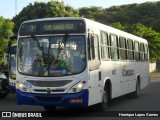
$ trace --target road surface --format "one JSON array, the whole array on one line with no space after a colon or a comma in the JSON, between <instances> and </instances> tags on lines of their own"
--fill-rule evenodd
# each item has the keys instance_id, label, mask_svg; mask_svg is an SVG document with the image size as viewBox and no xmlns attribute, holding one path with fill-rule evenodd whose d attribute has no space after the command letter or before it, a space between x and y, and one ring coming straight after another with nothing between
<instances>
[{"instance_id":1,"label":"road surface","mask_svg":"<svg viewBox=\"0 0 160 120\"><path fill-rule=\"evenodd\" d=\"M151 77L151 82L148 87L142 90L139 98L134 98L129 95L126 95L112 100L107 110L103 112L99 110L97 106L93 106L88 108L77 108L61 107L59 108L55 111L51 113L46 112L41 106L35 106L17 105L16 102L16 98L14 94L10 94L4 99L0 99L0 110L1 112L5 111L14 112L14 111L21 112L26 112L24 111L31 112L38 112L42 113L43 116L42 117L46 116L55 117L78 117L79 119L82 117L87 119L88 116L88 118L91 117L110 117L113 119L114 114L117 118L120 114L122 115L127 113L127 112L131 113L129 114L134 113L139 115L139 113L143 115L149 112L154 114L159 113L158 115L159 117L155 117L152 119L160 119L160 77L159 74L158 74ZM133 119L137 120L135 117ZM128 117L123 117L126 118Z\"/></svg>"}]
</instances>

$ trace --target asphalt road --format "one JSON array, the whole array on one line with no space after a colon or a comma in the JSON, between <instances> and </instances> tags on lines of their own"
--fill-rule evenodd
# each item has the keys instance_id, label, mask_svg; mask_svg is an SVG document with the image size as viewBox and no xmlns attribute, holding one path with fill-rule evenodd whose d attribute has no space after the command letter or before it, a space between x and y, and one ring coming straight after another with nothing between
<instances>
[{"instance_id":1,"label":"asphalt road","mask_svg":"<svg viewBox=\"0 0 160 120\"><path fill-rule=\"evenodd\" d=\"M151 82L148 87L142 90L139 98L134 98L129 95L126 95L112 100L107 110L103 112L99 110L97 106L93 106L88 108L77 108L61 107L59 108L55 111L51 113L46 112L41 106L33 106L17 105L15 100L16 98L14 94L10 94L4 99L0 99L0 112L5 111L21 111L26 112L24 111L36 112L38 111L42 113L43 116L42 117L46 115L52 117L58 117L58 118L62 117L61 119L68 117L77 117L80 119L82 116L84 120L84 118L93 117L95 118L100 117L106 120L105 117L110 117L113 119L114 114L116 116L117 116L121 113L124 114L130 111L129 113L136 113L145 114L148 112L155 114L153 113L159 113L158 115L159 117L155 117L152 119L160 119L160 76L159 75L153 76L151 78ZM138 119L134 117L133 119L137 120Z\"/></svg>"}]
</instances>

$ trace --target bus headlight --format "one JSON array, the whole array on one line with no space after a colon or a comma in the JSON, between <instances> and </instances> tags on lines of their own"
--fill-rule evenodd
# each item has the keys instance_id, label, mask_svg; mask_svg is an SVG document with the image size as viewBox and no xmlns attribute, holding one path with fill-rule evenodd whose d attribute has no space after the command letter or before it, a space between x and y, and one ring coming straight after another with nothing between
<instances>
[{"instance_id":1,"label":"bus headlight","mask_svg":"<svg viewBox=\"0 0 160 120\"><path fill-rule=\"evenodd\" d=\"M72 87L71 88L68 92L69 93L77 93L81 91L83 89L85 84L81 82L80 82L76 84Z\"/></svg>"},{"instance_id":2,"label":"bus headlight","mask_svg":"<svg viewBox=\"0 0 160 120\"><path fill-rule=\"evenodd\" d=\"M30 91L24 84L19 81L18 80L17 85L19 90L23 92L30 92Z\"/></svg>"}]
</instances>

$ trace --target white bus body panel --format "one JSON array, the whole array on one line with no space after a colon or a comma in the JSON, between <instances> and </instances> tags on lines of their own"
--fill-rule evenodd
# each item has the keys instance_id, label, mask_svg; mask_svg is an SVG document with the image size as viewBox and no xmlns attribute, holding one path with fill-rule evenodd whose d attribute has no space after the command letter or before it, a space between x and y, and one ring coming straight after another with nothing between
<instances>
[{"instance_id":1,"label":"white bus body panel","mask_svg":"<svg viewBox=\"0 0 160 120\"><path fill-rule=\"evenodd\" d=\"M109 61L101 61L100 60L101 64L98 69L90 71L89 69L89 65L88 64L86 70L79 74L71 76L57 77L45 77L31 77L23 75L22 75L17 72L17 79L24 82L25 81L29 79L34 80L44 81L45 80L51 81L56 80L72 80L72 82L62 87L66 89L63 93L67 93L68 90L79 81L85 80L86 82L86 86L82 89L88 89L89 94L88 99L88 106L102 102L102 95L104 88L106 79L111 81L111 98L113 98L132 92L136 90L137 75L138 76L139 75L141 79L140 80L141 89L147 86L149 82L149 63L147 62L142 62L128 61L130 60L123 61L119 60L115 61L107 60ZM94 34L98 35L99 39L99 45L100 43L100 31L103 31L109 34L114 34L118 36L118 37L122 37L134 40L147 44L146 40L138 37L119 30L90 20L81 18L85 21L86 25L86 36L88 33L88 29L92 29L94 33ZM124 75L123 70L133 70L135 74L129 75ZM37 93L33 90L35 89L43 89L45 90L49 87L37 87L33 86L31 90L32 93ZM87 49L88 51L88 46L86 46L86 52L88 56ZM55 18L57 19L53 19L53 20L57 20L60 18ZM86 45L87 43L88 42L86 38ZM70 17L68 20L72 20ZM101 78L99 75L101 72ZM61 93L63 92L59 93L57 94L63 94ZM89 64L89 63L90 62L86 63ZM77 19L79 18L74 18Z\"/></svg>"},{"instance_id":2,"label":"white bus body panel","mask_svg":"<svg viewBox=\"0 0 160 120\"><path fill-rule=\"evenodd\" d=\"M88 88L89 92L89 103L88 104L90 105L88 106L99 103L102 101L102 94L101 90L102 92L102 88L99 78L99 71L101 70L92 70L94 71L90 71L89 75L90 73L90 78L88 82L88 86L89 90Z\"/></svg>"},{"instance_id":3,"label":"white bus body panel","mask_svg":"<svg viewBox=\"0 0 160 120\"><path fill-rule=\"evenodd\" d=\"M141 89L145 88L149 83L149 63L147 62L136 62L135 60L131 61L127 60L123 61L119 60L115 61L108 60L110 61L101 61L100 69L101 73L101 90L103 90L106 79L112 80L111 81L111 98L113 98L126 94L133 92L136 90L136 84L138 75L140 76L141 80L140 79L141 84L140 85ZM123 37L127 39L132 39L133 41L135 40L142 43L148 44L146 40L142 38L136 36L108 26L103 25L103 24L86 19L85 19L87 27L87 31L89 27L91 29L94 31L94 34L98 34L99 39L101 39L100 32L101 31L103 31L109 34L114 34L118 36L119 37ZM89 98L89 103L91 104L93 100L90 100L91 99L93 98L97 100L97 101L101 101L103 100L99 100L100 95L91 94ZM134 74L133 75L125 76L122 74L123 70L133 70ZM89 81L89 85L91 84L95 84L97 83L92 83L91 79ZM90 74L90 78L92 77L92 75L91 73L95 73L92 71ZM93 78L96 79L98 79L94 76L93 74ZM90 92L90 88L88 93L93 93L91 92ZM100 92L94 92L97 94ZM97 102L93 102L93 104L95 103ZM98 87L97 90L99 91ZM102 97L102 92L101 95Z\"/></svg>"}]
</instances>

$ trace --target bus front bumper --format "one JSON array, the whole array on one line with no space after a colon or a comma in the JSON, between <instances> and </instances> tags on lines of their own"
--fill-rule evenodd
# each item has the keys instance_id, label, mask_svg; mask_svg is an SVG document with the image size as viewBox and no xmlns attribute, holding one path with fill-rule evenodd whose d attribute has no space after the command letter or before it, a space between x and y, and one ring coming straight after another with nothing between
<instances>
[{"instance_id":1,"label":"bus front bumper","mask_svg":"<svg viewBox=\"0 0 160 120\"><path fill-rule=\"evenodd\" d=\"M47 106L68 106L83 107L87 107L88 105L88 99L89 93L88 95L88 90L83 90L79 93L69 94L68 93L64 94L47 94L27 93L21 92L20 90L16 89L16 96L17 104L30 105Z\"/></svg>"}]
</instances>

